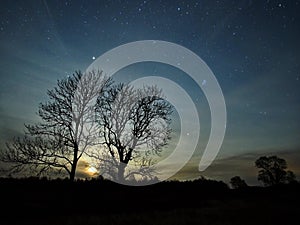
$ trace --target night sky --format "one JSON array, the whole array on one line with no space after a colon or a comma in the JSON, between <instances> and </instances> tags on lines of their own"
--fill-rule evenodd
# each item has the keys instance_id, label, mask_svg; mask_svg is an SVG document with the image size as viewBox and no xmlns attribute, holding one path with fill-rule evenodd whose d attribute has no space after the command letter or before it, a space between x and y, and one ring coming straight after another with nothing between
<instances>
[{"instance_id":1,"label":"night sky","mask_svg":"<svg viewBox=\"0 0 300 225\"><path fill-rule=\"evenodd\" d=\"M207 102L200 88L180 70L157 63L143 63L130 66L116 73L116 79L122 81L130 81L145 74L164 76L175 81L187 91L194 101L200 116L201 128L199 146L192 159L175 178L182 179L190 179L202 176L228 181L232 176L239 175L251 184L256 182L257 169L254 168L254 160L260 156L274 154L286 158L290 169L300 176L300 121L299 117L300 87L300 1L208 1L92 1L38 1L0 1L0 140L2 145L14 136L22 135L25 123L33 123L37 121L36 113L39 103L47 100L46 90L54 87L57 79L65 78L76 70L84 71L99 56L113 48L129 42L141 40L162 40L179 44L191 50L203 59L214 73L224 94L227 110L227 128L225 138L217 158L207 170L199 173L198 164L210 130L210 114Z\"/></svg>"}]
</instances>

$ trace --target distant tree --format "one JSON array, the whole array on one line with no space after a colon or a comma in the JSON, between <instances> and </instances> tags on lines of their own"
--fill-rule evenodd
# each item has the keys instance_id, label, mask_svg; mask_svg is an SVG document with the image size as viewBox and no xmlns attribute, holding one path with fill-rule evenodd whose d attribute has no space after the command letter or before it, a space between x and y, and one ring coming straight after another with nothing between
<instances>
[{"instance_id":1,"label":"distant tree","mask_svg":"<svg viewBox=\"0 0 300 225\"><path fill-rule=\"evenodd\" d=\"M233 189L238 189L248 187L248 186L245 181L246 180L241 179L241 177L237 176L235 176L231 178L230 183Z\"/></svg>"},{"instance_id":2,"label":"distant tree","mask_svg":"<svg viewBox=\"0 0 300 225\"><path fill-rule=\"evenodd\" d=\"M292 171L287 171L286 174L286 182L289 183L297 183L296 176Z\"/></svg>"},{"instance_id":3,"label":"distant tree","mask_svg":"<svg viewBox=\"0 0 300 225\"><path fill-rule=\"evenodd\" d=\"M78 72L67 78L57 81L57 87L48 91L49 101L40 104L38 112L41 122L34 125L25 125L26 129L26 135L22 138L15 138L12 143L7 143L7 150L1 154L0 160L11 164L10 171L14 173L26 170L36 171L38 175L48 172L60 172L65 171L69 176L70 180L74 180L78 161L86 151L88 147L95 144L95 140L98 133L98 126L95 125L94 110L97 97L102 94L113 83L100 71L93 71L86 74Z\"/></svg>"},{"instance_id":4,"label":"distant tree","mask_svg":"<svg viewBox=\"0 0 300 225\"><path fill-rule=\"evenodd\" d=\"M287 167L287 164L285 160L276 156L263 156L256 160L255 163L256 167L260 169L259 171L258 178L259 181L262 181L265 186L271 186L279 184L288 183L295 181L295 176L293 172L291 171L286 171Z\"/></svg>"},{"instance_id":5,"label":"distant tree","mask_svg":"<svg viewBox=\"0 0 300 225\"><path fill-rule=\"evenodd\" d=\"M172 112L172 108L170 104L162 98L162 91L155 86L146 86L139 89L134 89L131 85L120 84L114 86L104 95L99 96L97 103L97 111L96 116L100 129L100 135L103 139L103 145L104 151L102 155L95 156L100 160L100 169L103 175L106 175L113 180L122 181L133 179L134 176L142 176L142 179L154 177L152 173L151 166L153 162L152 156L160 154L163 146L165 146L170 138L171 129L170 128L170 116ZM134 164L138 170L125 171L129 163Z\"/></svg>"}]
</instances>

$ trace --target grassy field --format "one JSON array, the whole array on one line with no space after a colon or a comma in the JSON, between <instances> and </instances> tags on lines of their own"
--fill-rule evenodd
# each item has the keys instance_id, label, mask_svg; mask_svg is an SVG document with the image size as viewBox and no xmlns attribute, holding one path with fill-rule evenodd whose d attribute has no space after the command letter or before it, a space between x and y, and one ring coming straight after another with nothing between
<instances>
[{"instance_id":1,"label":"grassy field","mask_svg":"<svg viewBox=\"0 0 300 225\"><path fill-rule=\"evenodd\" d=\"M0 179L1 199L1 215L0 224L46 224L77 224L93 225L100 224L130 224L161 225L165 224L180 225L186 224L209 225L244 225L261 224L266 225L281 224L298 224L298 218L300 211L299 201L300 199L299 184L278 186L269 188L251 187L240 190L231 190L222 182L203 180L199 180L192 182L165 182L154 185L139 187L132 187L119 185L106 181L89 181L72 183L60 180L53 181L30 179L15 180L11 179Z\"/></svg>"}]
</instances>

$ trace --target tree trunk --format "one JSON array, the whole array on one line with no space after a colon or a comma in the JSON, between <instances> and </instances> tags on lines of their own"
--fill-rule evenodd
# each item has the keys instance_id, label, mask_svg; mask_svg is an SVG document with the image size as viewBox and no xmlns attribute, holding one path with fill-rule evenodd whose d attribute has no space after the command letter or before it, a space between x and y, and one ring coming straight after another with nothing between
<instances>
[{"instance_id":1,"label":"tree trunk","mask_svg":"<svg viewBox=\"0 0 300 225\"><path fill-rule=\"evenodd\" d=\"M124 163L120 162L118 168L118 181L120 182L124 182L125 180L124 175L126 166L128 166Z\"/></svg>"},{"instance_id":2,"label":"tree trunk","mask_svg":"<svg viewBox=\"0 0 300 225\"><path fill-rule=\"evenodd\" d=\"M71 169L70 177L70 181L73 182L75 178L75 175L77 166L78 158L77 159L78 153L78 148L77 144L75 144L74 151L73 161Z\"/></svg>"},{"instance_id":3,"label":"tree trunk","mask_svg":"<svg viewBox=\"0 0 300 225\"><path fill-rule=\"evenodd\" d=\"M73 182L75 178L76 169L77 165L77 160L74 160L71 168L70 178L70 182L71 180Z\"/></svg>"}]
</instances>

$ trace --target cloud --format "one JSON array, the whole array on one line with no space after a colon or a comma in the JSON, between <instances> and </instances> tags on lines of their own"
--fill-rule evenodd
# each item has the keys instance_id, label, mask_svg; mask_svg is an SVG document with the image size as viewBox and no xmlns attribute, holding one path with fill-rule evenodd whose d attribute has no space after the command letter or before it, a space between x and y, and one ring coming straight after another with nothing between
<instances>
[{"instance_id":1,"label":"cloud","mask_svg":"<svg viewBox=\"0 0 300 225\"><path fill-rule=\"evenodd\" d=\"M198 172L198 161L194 158L178 173L171 178L176 179L195 179L201 176L217 180L221 180L228 183L233 176L240 176L243 180L244 178L249 185L258 185L257 176L258 170L255 166L255 160L260 157L263 156L277 155L277 156L286 160L288 165L288 169L294 172L299 179L300 175L300 168L299 164L300 158L300 148L296 149L271 150L263 150L254 152L250 152L230 157L220 159L216 159L204 172Z\"/></svg>"},{"instance_id":2,"label":"cloud","mask_svg":"<svg viewBox=\"0 0 300 225\"><path fill-rule=\"evenodd\" d=\"M88 170L91 166L89 162L87 160L83 159L82 159L78 162L77 167L76 174L76 178L84 179L87 178L91 178L97 176L97 174L96 173L92 174Z\"/></svg>"},{"instance_id":3,"label":"cloud","mask_svg":"<svg viewBox=\"0 0 300 225\"><path fill-rule=\"evenodd\" d=\"M12 140L13 137L21 136L25 133L21 132L24 130L24 121L20 118L12 116L7 115L3 115L0 111L0 118L1 116L0 125L0 148L2 148L5 144L5 142Z\"/></svg>"}]
</instances>

